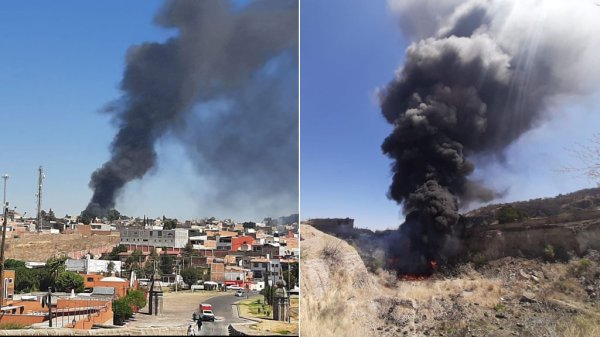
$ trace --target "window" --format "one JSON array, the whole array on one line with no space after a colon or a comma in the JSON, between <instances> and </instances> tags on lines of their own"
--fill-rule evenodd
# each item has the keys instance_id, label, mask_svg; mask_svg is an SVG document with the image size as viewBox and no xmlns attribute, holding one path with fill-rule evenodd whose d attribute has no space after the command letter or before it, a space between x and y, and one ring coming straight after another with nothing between
<instances>
[{"instance_id":1,"label":"window","mask_svg":"<svg viewBox=\"0 0 600 337\"><path fill-rule=\"evenodd\" d=\"M88 277L87 280L87 282L92 282L95 280L91 277Z\"/></svg>"}]
</instances>

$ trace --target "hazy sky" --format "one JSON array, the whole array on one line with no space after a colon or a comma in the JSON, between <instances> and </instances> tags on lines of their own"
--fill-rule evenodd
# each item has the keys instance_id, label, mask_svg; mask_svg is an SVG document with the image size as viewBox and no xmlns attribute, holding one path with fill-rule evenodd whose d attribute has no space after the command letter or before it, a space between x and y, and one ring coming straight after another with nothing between
<instances>
[{"instance_id":1,"label":"hazy sky","mask_svg":"<svg viewBox=\"0 0 600 337\"><path fill-rule=\"evenodd\" d=\"M375 228L395 228L404 220L399 206L385 196L391 182L390 161L381 153L381 143L390 131L390 127L384 120L374 97L375 90L389 82L403 62L404 52L409 43L398 27L398 21L390 12L385 1L357 1L348 7L343 0L328 1L326 7L318 0L302 0L301 8L301 218L306 219L316 217L353 217L357 226ZM594 182L573 175L560 172L562 167L577 164L577 160L568 149L590 140L594 133L599 133L600 115L596 108L600 100L600 94L596 92L588 96L569 97L548 111L550 118L525 134L507 149L505 163L487 165L479 163L474 176L483 179L486 185L505 192L505 196L495 202L518 200L549 196L595 186Z\"/></svg>"},{"instance_id":2,"label":"hazy sky","mask_svg":"<svg viewBox=\"0 0 600 337\"><path fill-rule=\"evenodd\" d=\"M30 215L35 214L38 166L43 165L45 172L43 209L52 208L59 217L65 214L79 214L89 202L92 192L88 185L91 173L103 164L109 157L109 146L116 132L108 115L100 112L106 105L120 96L119 86L124 68L127 49L133 45L148 41L162 42L175 33L153 25L154 16L164 2L160 0L100 1L65 1L4 1L0 9L0 87L0 110L2 118L2 158L0 162L0 174L9 173L7 198L11 206ZM227 211L203 208L202 199L211 197L203 189L205 182L197 174L180 143L166 139L157 144L158 164L151 173L141 180L132 182L118 199L116 208L125 214L135 216L167 216L185 218L217 216L245 220L238 210ZM263 216L279 216L298 211L291 206L289 213L256 215L252 220L261 220Z\"/></svg>"}]
</instances>

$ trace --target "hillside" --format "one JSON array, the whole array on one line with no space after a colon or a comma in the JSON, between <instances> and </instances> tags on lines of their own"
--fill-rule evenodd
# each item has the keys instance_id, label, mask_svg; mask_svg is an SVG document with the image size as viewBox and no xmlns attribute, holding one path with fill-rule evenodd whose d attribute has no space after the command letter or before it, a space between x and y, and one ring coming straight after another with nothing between
<instances>
[{"instance_id":1,"label":"hillside","mask_svg":"<svg viewBox=\"0 0 600 337\"><path fill-rule=\"evenodd\" d=\"M545 262L541 260L507 257L490 261L469 262L456 267L454 275L438 273L429 278L418 281L399 280L394 274L377 268L374 272L368 271L355 247L340 239L319 231L305 224L301 228L302 245L301 284L302 289L301 310L302 336L446 336L457 337L560 336L571 337L600 336L600 253L591 250L584 258L574 258L565 262Z\"/></svg>"},{"instance_id":2,"label":"hillside","mask_svg":"<svg viewBox=\"0 0 600 337\"><path fill-rule=\"evenodd\" d=\"M121 241L117 232L115 235L87 235L79 233L65 234L56 234L24 233L18 236L7 235L5 257L7 258L29 261L45 261L50 258L64 255L68 255L74 258L79 258L89 251L96 255L109 251Z\"/></svg>"},{"instance_id":3,"label":"hillside","mask_svg":"<svg viewBox=\"0 0 600 337\"><path fill-rule=\"evenodd\" d=\"M470 211L464 214L467 219L469 225L489 225L501 223L532 221L540 219L548 223L557 223L584 220L592 218L600 218L600 188L591 188L549 198L541 198L502 204L493 204ZM503 210L507 216L502 218ZM515 217L511 219L511 215Z\"/></svg>"}]
</instances>

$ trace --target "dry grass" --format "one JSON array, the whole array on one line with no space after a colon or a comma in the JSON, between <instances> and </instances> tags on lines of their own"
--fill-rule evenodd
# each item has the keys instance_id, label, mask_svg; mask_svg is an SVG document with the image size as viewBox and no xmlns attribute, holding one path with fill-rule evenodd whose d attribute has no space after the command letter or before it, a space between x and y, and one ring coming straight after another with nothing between
<instances>
[{"instance_id":1,"label":"dry grass","mask_svg":"<svg viewBox=\"0 0 600 337\"><path fill-rule=\"evenodd\" d=\"M395 295L401 298L406 298L421 302L429 301L438 298L450 298L460 296L466 301L491 308L497 303L502 294L502 288L501 281L497 279L491 279L479 278L474 280L466 279L450 279L436 280L414 281L401 281L397 283L397 287Z\"/></svg>"},{"instance_id":2,"label":"dry grass","mask_svg":"<svg viewBox=\"0 0 600 337\"><path fill-rule=\"evenodd\" d=\"M352 317L354 312L360 309L353 305L349 305L345 300L350 293L345 289L334 289L325 296L317 300L310 294L303 294L300 307L301 317L301 335L309 337L326 336L347 336L351 337L368 336L370 334L360 322L353 321Z\"/></svg>"},{"instance_id":3,"label":"dry grass","mask_svg":"<svg viewBox=\"0 0 600 337\"><path fill-rule=\"evenodd\" d=\"M363 287L368 281L368 274L364 265L360 269L354 261L360 261L360 257L353 248L343 241L329 235L317 233L311 226L301 226L301 234L305 239L302 243L303 259L301 265L301 286L300 311L301 335L309 337L326 336L347 336L354 337L371 335L365 327L365 320L375 320L374 312L368 312L363 304L368 300L371 287ZM339 268L342 264L345 268ZM360 319L356 319L357 313Z\"/></svg>"},{"instance_id":4,"label":"dry grass","mask_svg":"<svg viewBox=\"0 0 600 337\"><path fill-rule=\"evenodd\" d=\"M579 315L566 322L560 323L558 326L559 335L563 337L581 337L600 336L600 316L584 315Z\"/></svg>"}]
</instances>

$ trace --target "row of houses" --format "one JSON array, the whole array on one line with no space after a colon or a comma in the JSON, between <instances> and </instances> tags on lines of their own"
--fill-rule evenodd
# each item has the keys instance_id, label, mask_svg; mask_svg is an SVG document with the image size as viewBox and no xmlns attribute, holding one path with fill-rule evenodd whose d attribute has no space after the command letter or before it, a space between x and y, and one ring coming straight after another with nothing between
<instances>
[{"instance_id":1,"label":"row of houses","mask_svg":"<svg viewBox=\"0 0 600 337\"><path fill-rule=\"evenodd\" d=\"M146 262L152 251L162 254L168 254L177 259L178 265L195 267L210 270L210 281L223 285L236 285L251 289L261 290L266 284L274 283L282 276L282 272L289 269L290 264L297 263L299 258L298 229L297 224L286 225L277 227L264 225L248 226L237 224L220 222L201 225L193 225L189 228L162 229L158 225L146 226L144 228L124 227L120 229L120 243L126 247L128 251L119 254L122 263L136 251L141 251L140 263ZM194 253L186 259L182 257L185 246L191 247ZM278 232L285 229L284 233Z\"/></svg>"}]
</instances>

